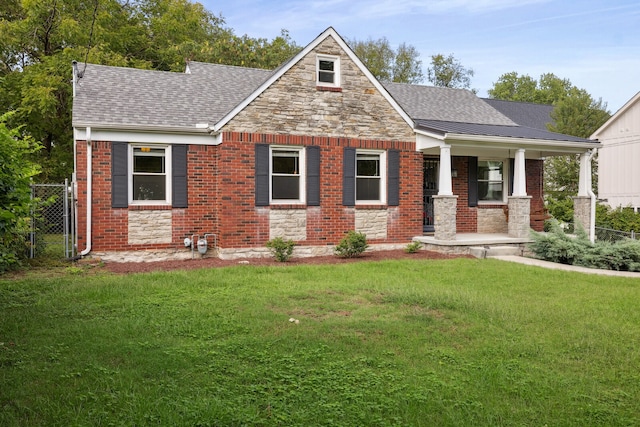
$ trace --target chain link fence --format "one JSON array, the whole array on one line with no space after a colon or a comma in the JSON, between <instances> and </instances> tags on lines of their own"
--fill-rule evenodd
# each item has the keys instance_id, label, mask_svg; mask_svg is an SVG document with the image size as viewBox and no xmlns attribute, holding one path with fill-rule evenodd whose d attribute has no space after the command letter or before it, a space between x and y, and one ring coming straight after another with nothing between
<instances>
[{"instance_id":1,"label":"chain link fence","mask_svg":"<svg viewBox=\"0 0 640 427\"><path fill-rule=\"evenodd\" d=\"M33 202L30 241L30 258L42 255L57 257L70 258L74 257L74 240L73 195L66 179L64 184L33 184L31 190L31 197Z\"/></svg>"},{"instance_id":2,"label":"chain link fence","mask_svg":"<svg viewBox=\"0 0 640 427\"><path fill-rule=\"evenodd\" d=\"M629 239L640 240L640 234L636 233L633 230L629 232L617 230L601 227L595 226L595 240L600 241L612 243L625 239ZM562 227L565 233L570 234L574 234L575 228L573 223L563 223Z\"/></svg>"}]
</instances>

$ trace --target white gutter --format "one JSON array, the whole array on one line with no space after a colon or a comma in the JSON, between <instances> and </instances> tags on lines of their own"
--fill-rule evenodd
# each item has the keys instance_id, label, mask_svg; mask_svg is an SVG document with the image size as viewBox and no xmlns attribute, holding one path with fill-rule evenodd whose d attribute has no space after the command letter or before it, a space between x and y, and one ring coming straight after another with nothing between
<instances>
[{"instance_id":1,"label":"white gutter","mask_svg":"<svg viewBox=\"0 0 640 427\"><path fill-rule=\"evenodd\" d=\"M590 220L590 225L589 236L591 243L595 243L595 232L596 210L596 196L592 189L592 182L590 179L590 184L587 193L591 199ZM588 160L590 165L593 157L597 152L597 148L591 150ZM593 173L592 168L590 173Z\"/></svg>"},{"instance_id":2,"label":"white gutter","mask_svg":"<svg viewBox=\"0 0 640 427\"><path fill-rule=\"evenodd\" d=\"M86 219L86 248L80 252L80 256L86 256L91 251L92 241L92 165L92 156L91 133L91 127L86 127L87 159L87 203L86 212L87 210Z\"/></svg>"}]
</instances>

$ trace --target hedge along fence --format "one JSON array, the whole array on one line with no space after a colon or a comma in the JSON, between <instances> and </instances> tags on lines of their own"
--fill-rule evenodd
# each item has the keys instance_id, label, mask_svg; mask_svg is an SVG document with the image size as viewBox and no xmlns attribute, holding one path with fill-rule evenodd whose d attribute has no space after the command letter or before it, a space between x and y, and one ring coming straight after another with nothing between
<instances>
[{"instance_id":1,"label":"hedge along fence","mask_svg":"<svg viewBox=\"0 0 640 427\"><path fill-rule=\"evenodd\" d=\"M623 271L640 271L640 241L625 238L614 242L598 241L592 245L586 232L580 228L576 230L574 235L566 234L564 230L556 221L550 222L549 233L532 233L533 242L529 247L536 257L547 261L593 268Z\"/></svg>"}]
</instances>

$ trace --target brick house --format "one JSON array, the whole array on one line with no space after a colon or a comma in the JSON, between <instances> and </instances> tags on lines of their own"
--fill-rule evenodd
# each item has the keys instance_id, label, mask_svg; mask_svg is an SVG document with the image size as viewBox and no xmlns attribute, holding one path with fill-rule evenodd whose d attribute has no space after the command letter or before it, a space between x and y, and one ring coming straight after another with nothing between
<instances>
[{"instance_id":1,"label":"brick house","mask_svg":"<svg viewBox=\"0 0 640 427\"><path fill-rule=\"evenodd\" d=\"M197 240L206 239L211 254L225 258L263 256L267 240L279 236L297 241L296 255L328 254L349 229L364 232L373 248L403 247L412 240L421 240L428 247L465 246L466 237L485 234L517 244L528 241L530 227L541 231L543 160L547 156L574 153L589 154L599 143L522 125L467 90L378 82L332 28L328 29L281 67L273 71L191 62L183 74L74 63L74 94L73 115L75 162L74 184L77 192L77 242L80 252L110 259L188 258L194 256Z\"/></svg>"}]
</instances>

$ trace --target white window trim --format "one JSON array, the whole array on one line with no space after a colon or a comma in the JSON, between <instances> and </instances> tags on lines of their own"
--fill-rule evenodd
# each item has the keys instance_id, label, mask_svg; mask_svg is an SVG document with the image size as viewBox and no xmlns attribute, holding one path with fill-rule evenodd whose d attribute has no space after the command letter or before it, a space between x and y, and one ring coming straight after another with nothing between
<instances>
[{"instance_id":1,"label":"white window trim","mask_svg":"<svg viewBox=\"0 0 640 427\"><path fill-rule=\"evenodd\" d=\"M489 158L479 158L477 162L484 161L497 161L502 162L503 166L503 172L502 170L503 178L503 191L502 189L503 199L501 200L481 200L478 193L478 205L494 205L507 204L507 200L509 188L509 179L510 175L509 168L509 159ZM477 181L478 183L482 180L478 179Z\"/></svg>"},{"instance_id":2,"label":"white window trim","mask_svg":"<svg viewBox=\"0 0 640 427\"><path fill-rule=\"evenodd\" d=\"M387 201L387 152L384 150L364 150L358 149L356 150L355 178L356 182L354 183L355 201L356 205L385 205ZM358 177L357 172L357 164L358 154L371 154L380 156L380 200L357 200L357 181Z\"/></svg>"},{"instance_id":3,"label":"white window trim","mask_svg":"<svg viewBox=\"0 0 640 427\"><path fill-rule=\"evenodd\" d=\"M269 158L269 196L270 204L277 205L302 205L306 203L306 152L304 148L299 146L275 145L270 145ZM273 182L273 151L297 151L299 155L299 199L274 199L272 186Z\"/></svg>"},{"instance_id":4,"label":"white window trim","mask_svg":"<svg viewBox=\"0 0 640 427\"><path fill-rule=\"evenodd\" d=\"M144 206L164 206L171 205L172 201L172 164L171 145L151 144L129 144L128 149L128 195L129 205ZM154 149L165 149L165 188L166 200L133 200L133 166L134 148L141 148L144 147L148 147Z\"/></svg>"},{"instance_id":5,"label":"white window trim","mask_svg":"<svg viewBox=\"0 0 640 427\"><path fill-rule=\"evenodd\" d=\"M341 87L340 57L332 55L318 54L316 57L316 67L315 71L316 75L316 85L323 87L333 87L337 88ZM334 83L323 82L319 81L320 67L320 61L329 61L333 62L334 66Z\"/></svg>"}]
</instances>

